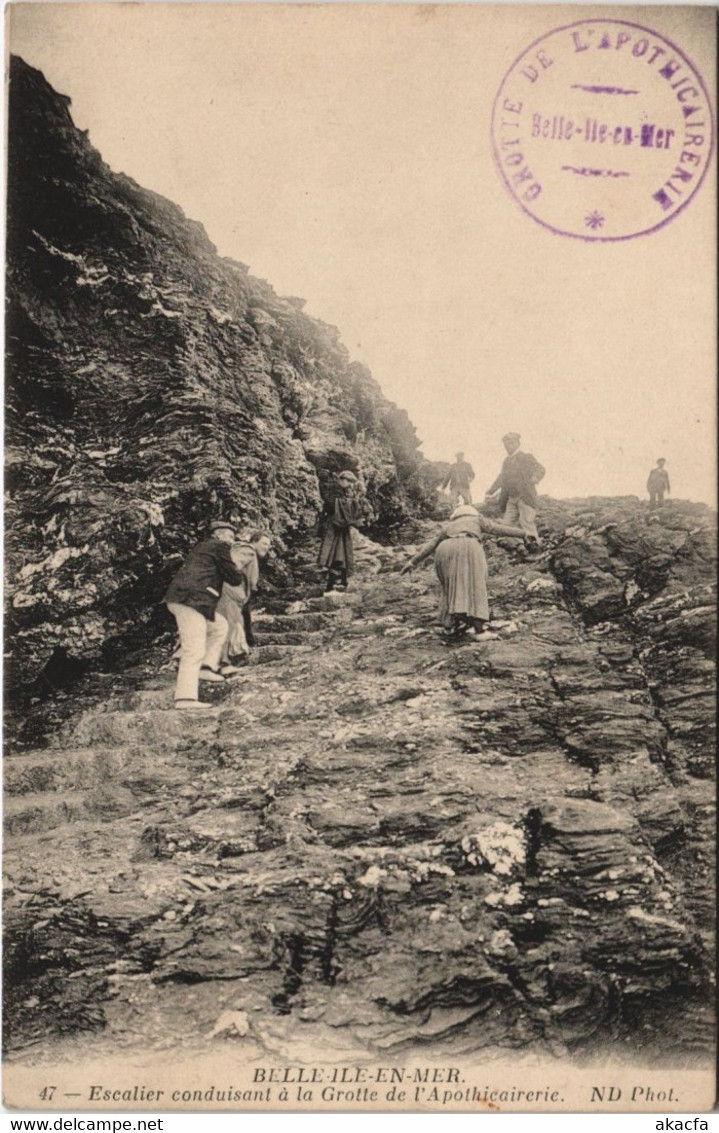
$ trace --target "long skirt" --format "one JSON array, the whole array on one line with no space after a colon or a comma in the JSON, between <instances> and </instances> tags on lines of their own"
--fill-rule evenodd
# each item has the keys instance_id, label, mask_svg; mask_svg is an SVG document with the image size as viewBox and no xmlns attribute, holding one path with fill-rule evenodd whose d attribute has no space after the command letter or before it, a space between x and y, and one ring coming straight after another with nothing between
<instances>
[{"instance_id":1,"label":"long skirt","mask_svg":"<svg viewBox=\"0 0 719 1133\"><path fill-rule=\"evenodd\" d=\"M318 566L326 568L336 567L346 570L348 576L353 573L354 559L351 528L338 528L329 520L321 542L318 559Z\"/></svg>"},{"instance_id":2,"label":"long skirt","mask_svg":"<svg viewBox=\"0 0 719 1133\"><path fill-rule=\"evenodd\" d=\"M235 586L225 584L219 601L217 605L217 611L227 620L229 628L223 651L222 658L225 662L231 657L250 653L245 634L243 614L243 607L248 598L246 588L242 583Z\"/></svg>"},{"instance_id":3,"label":"long skirt","mask_svg":"<svg viewBox=\"0 0 719 1133\"><path fill-rule=\"evenodd\" d=\"M435 568L442 587L439 615L443 625L451 628L455 615L489 621L489 611L486 581L487 577L487 563L481 543L473 537L443 539L435 553Z\"/></svg>"}]
</instances>

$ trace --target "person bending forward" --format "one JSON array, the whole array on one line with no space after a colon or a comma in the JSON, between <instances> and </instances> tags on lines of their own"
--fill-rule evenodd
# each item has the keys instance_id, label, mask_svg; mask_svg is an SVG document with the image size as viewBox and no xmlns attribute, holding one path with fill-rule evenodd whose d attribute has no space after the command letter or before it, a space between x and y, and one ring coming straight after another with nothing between
<instances>
[{"instance_id":1,"label":"person bending forward","mask_svg":"<svg viewBox=\"0 0 719 1133\"><path fill-rule=\"evenodd\" d=\"M439 618L448 637L457 636L472 627L481 632L489 618L487 583L487 564L482 542L483 531L525 539L526 533L521 528L492 521L481 515L474 507L463 505L454 510L448 523L444 525L433 539L421 547L402 569L403 575L434 553L435 569L441 584Z\"/></svg>"},{"instance_id":2,"label":"person bending forward","mask_svg":"<svg viewBox=\"0 0 719 1133\"><path fill-rule=\"evenodd\" d=\"M224 581L236 586L243 582L243 576L232 561L230 547L236 537L231 524L219 521L210 525L210 537L196 545L171 583L164 600L177 623L181 646L175 694L175 707L179 709L207 709L211 706L198 700L198 683L200 679L221 682L225 679L219 670L222 647L228 632L228 622L216 610Z\"/></svg>"}]
</instances>

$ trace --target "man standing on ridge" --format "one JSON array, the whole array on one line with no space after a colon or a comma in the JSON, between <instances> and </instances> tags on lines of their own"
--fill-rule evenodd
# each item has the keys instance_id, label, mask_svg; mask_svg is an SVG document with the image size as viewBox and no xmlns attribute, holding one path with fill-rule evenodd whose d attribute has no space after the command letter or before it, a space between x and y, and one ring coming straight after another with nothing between
<instances>
[{"instance_id":1,"label":"man standing on ridge","mask_svg":"<svg viewBox=\"0 0 719 1133\"><path fill-rule=\"evenodd\" d=\"M521 436L515 432L509 432L502 439L507 454L499 474L486 493L487 499L499 492L499 506L503 514L503 523L511 525L517 525L539 545L541 542L536 524L538 501L536 486L545 475L545 469L531 454L520 451Z\"/></svg>"},{"instance_id":2,"label":"man standing on ridge","mask_svg":"<svg viewBox=\"0 0 719 1133\"><path fill-rule=\"evenodd\" d=\"M459 451L456 455L456 463L450 467L448 474L440 486L442 490L449 486L450 492L450 502L453 510L459 505L460 497L465 505L471 505L471 494L470 485L474 477L474 472L470 464L464 460L464 453Z\"/></svg>"},{"instance_id":3,"label":"man standing on ridge","mask_svg":"<svg viewBox=\"0 0 719 1133\"><path fill-rule=\"evenodd\" d=\"M243 583L243 575L232 560L230 548L236 537L231 523L217 520L210 525L210 536L194 547L170 585L165 598L168 608L176 620L180 637L181 648L175 695L175 708L180 709L211 709L211 704L198 701L198 680L223 683L225 679L219 667L222 648L228 632L228 621L215 611L225 582L235 586Z\"/></svg>"},{"instance_id":4,"label":"man standing on ridge","mask_svg":"<svg viewBox=\"0 0 719 1133\"><path fill-rule=\"evenodd\" d=\"M653 511L664 506L664 492L670 493L670 486L668 473L665 467L666 461L664 457L657 460L657 466L650 471L647 483L647 489L650 496L649 509Z\"/></svg>"}]
</instances>

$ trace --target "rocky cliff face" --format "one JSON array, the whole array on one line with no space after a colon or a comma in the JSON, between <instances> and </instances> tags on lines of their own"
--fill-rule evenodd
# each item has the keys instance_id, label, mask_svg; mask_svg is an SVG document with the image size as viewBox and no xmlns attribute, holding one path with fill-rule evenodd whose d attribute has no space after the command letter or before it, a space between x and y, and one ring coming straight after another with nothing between
<instances>
[{"instance_id":1,"label":"rocky cliff face","mask_svg":"<svg viewBox=\"0 0 719 1133\"><path fill-rule=\"evenodd\" d=\"M6 929L8 1050L21 1061L39 1049L60 1060L151 1048L144 1062L169 1048L188 1058L232 1046L236 1058L339 1058L401 1062L416 1051L436 1056L527 1050L547 1060L626 1057L641 1065L691 1065L710 1056L712 1041L714 798L712 787L715 521L705 507L675 502L651 522L643 505L631 499L543 502L544 553L527 559L511 540L487 539L493 623L488 637L449 648L435 636L436 582L430 565L406 579L396 574L408 551L358 540L359 574L348 594L308 598L305 583L259 618L255 662L232 687L217 690L218 713L192 722L169 710L173 675L138 671L65 728L49 748L6 760Z\"/></svg>"},{"instance_id":2,"label":"rocky cliff face","mask_svg":"<svg viewBox=\"0 0 719 1133\"><path fill-rule=\"evenodd\" d=\"M384 539L425 506L437 475L419 455L417 438L405 413L387 401L365 367L351 361L335 329L302 313L303 300L279 297L241 263L219 257L200 225L187 219L176 206L110 170L69 116L69 99L53 91L39 72L14 57L11 63L9 149L7 504L6 522L11 608L8 629L12 696L58 684L130 644L152 640L164 622L159 600L179 558L210 518L219 516L268 525L277 539L276 573L281 578L286 551L315 522L323 479L337 467L350 467L362 476L374 517L370 530Z\"/></svg>"}]
</instances>

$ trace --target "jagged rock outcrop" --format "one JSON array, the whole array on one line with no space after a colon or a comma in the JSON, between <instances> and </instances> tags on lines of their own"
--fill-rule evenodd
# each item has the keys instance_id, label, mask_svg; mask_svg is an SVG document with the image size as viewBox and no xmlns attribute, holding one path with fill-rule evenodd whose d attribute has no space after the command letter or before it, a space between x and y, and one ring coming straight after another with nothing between
<instances>
[{"instance_id":1,"label":"jagged rock outcrop","mask_svg":"<svg viewBox=\"0 0 719 1133\"><path fill-rule=\"evenodd\" d=\"M86 663L109 658L119 648L153 639L166 616L157 603L180 556L212 515L270 525L281 553L316 521L322 480L337 467L352 467L362 476L374 519L368 530L385 538L426 506L438 476L418 452L418 440L405 412L387 401L365 367L351 361L335 328L303 314L301 299L280 297L242 264L219 256L200 225L186 218L178 207L108 168L69 115L69 99L53 91L40 73L14 57L10 68L8 217L7 424L8 455L6 529L11 606L7 635L13 651L9 669L12 696L64 682Z\"/></svg>"},{"instance_id":2,"label":"jagged rock outcrop","mask_svg":"<svg viewBox=\"0 0 719 1133\"><path fill-rule=\"evenodd\" d=\"M8 1049L18 1058L38 1043L67 1058L132 1048L206 1050L232 1041L239 1057L302 1058L340 1049L353 1059L403 1059L416 1050L459 1055L484 1049L531 1049L546 1059L613 1058L631 1046L634 1062L673 1065L712 1057L714 797L708 778L712 745L715 517L703 506L673 502L653 521L638 500L543 501L544 552L527 557L510 541L487 539L493 624L490 636L449 648L433 634L436 580L429 565L406 580L396 573L407 552L358 540L359 576L346 595L308 597L305 585L260 617L255 662L232 687L217 691L219 714L192 723L169 710L172 675L124 674L124 686L70 723L48 749L7 759L6 892ZM591 578L601 571L605 596L601 619Z\"/></svg>"}]
</instances>

